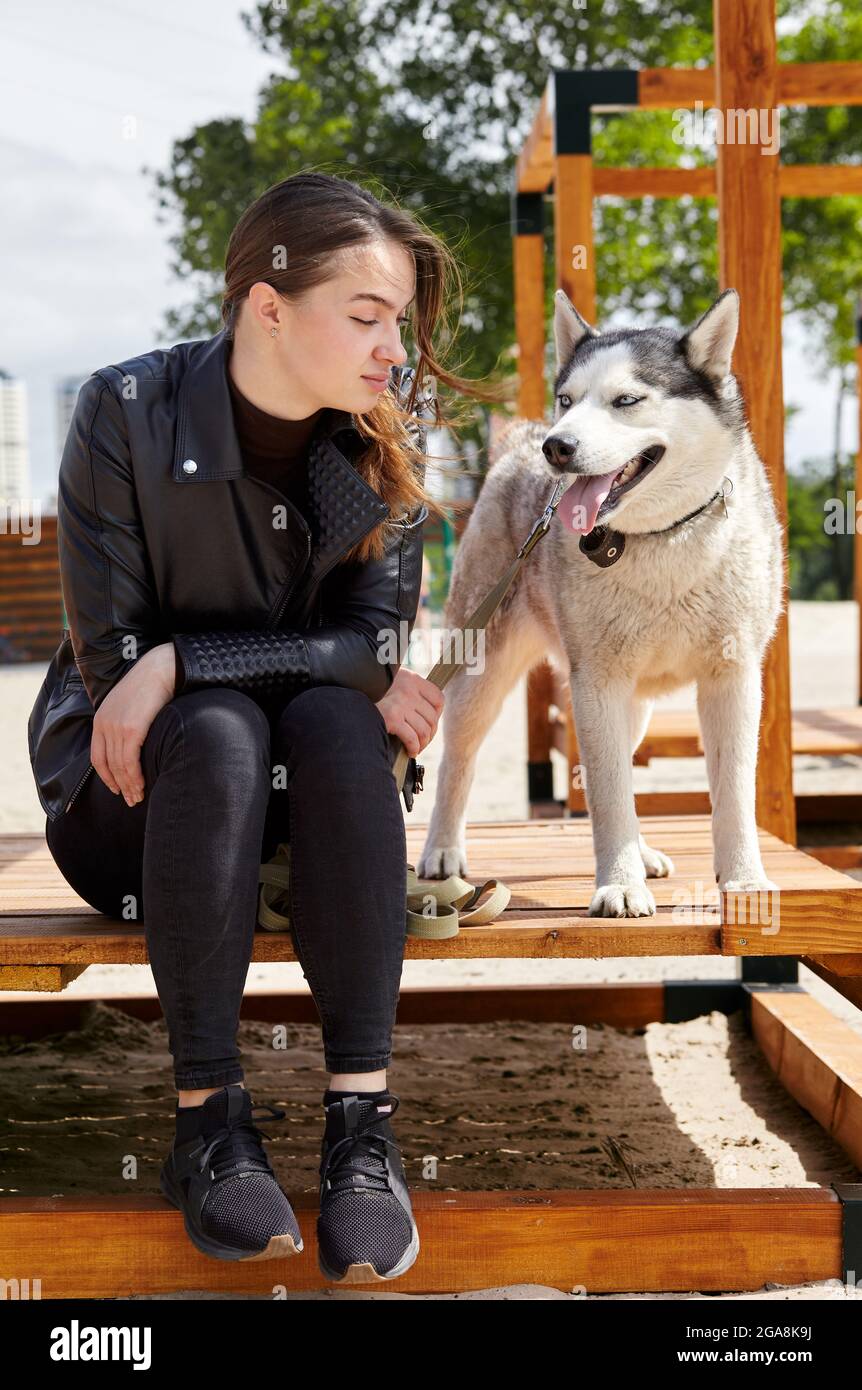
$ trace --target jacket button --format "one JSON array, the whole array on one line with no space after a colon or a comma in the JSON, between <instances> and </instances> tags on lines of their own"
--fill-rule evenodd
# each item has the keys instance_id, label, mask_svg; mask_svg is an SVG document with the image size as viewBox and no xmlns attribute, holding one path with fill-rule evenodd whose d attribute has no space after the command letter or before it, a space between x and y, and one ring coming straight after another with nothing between
<instances>
[{"instance_id":1,"label":"jacket button","mask_svg":"<svg viewBox=\"0 0 862 1390\"><path fill-rule=\"evenodd\" d=\"M186 459L182 465L183 471L188 474L194 474L197 470L197 463L192 459Z\"/></svg>"}]
</instances>

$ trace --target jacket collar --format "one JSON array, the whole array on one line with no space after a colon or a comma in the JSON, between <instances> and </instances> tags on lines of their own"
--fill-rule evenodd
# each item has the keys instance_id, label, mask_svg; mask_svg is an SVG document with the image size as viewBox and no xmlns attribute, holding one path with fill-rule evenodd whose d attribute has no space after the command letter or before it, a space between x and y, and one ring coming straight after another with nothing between
<instances>
[{"instance_id":1,"label":"jacket collar","mask_svg":"<svg viewBox=\"0 0 862 1390\"><path fill-rule=\"evenodd\" d=\"M331 408L324 410L311 441L308 462L309 525L312 533L312 549L308 570L308 583L314 583L375 524L389 516L389 504L358 475L352 461L363 448L364 438L352 413ZM235 429L227 375L227 362L232 347L224 329L211 338L192 343L177 395L177 424L172 476L176 483L190 486L247 477Z\"/></svg>"}]
</instances>

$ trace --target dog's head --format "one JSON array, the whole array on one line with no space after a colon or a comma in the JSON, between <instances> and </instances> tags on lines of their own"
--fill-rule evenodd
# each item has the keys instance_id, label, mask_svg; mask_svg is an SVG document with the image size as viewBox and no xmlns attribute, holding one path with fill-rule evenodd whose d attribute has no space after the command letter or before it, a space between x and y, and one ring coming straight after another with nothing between
<instances>
[{"instance_id":1,"label":"dog's head","mask_svg":"<svg viewBox=\"0 0 862 1390\"><path fill-rule=\"evenodd\" d=\"M624 532L658 530L687 515L718 489L744 424L744 407L730 363L738 328L739 296L734 289L725 290L690 329L680 332L664 327L599 331L585 321L561 289L555 295L554 331L556 347L555 420L541 447L552 476L572 475L573 482L558 505L565 524L575 532L588 533L598 524L609 524Z\"/></svg>"}]
</instances>

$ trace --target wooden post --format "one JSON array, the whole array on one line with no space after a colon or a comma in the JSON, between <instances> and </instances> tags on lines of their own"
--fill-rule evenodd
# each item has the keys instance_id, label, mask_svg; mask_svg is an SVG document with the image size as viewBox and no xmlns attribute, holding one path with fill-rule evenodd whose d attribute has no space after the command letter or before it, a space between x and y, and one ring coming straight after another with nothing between
<instances>
[{"instance_id":1,"label":"wooden post","mask_svg":"<svg viewBox=\"0 0 862 1390\"><path fill-rule=\"evenodd\" d=\"M856 457L854 509L850 521L853 526L854 544L854 595L858 608L858 656L859 686L858 703L862 705L862 534L857 523L857 509L862 501L862 297L857 305L856 329L857 345L856 351L859 435Z\"/></svg>"},{"instance_id":2,"label":"wooden post","mask_svg":"<svg viewBox=\"0 0 862 1390\"><path fill-rule=\"evenodd\" d=\"M519 388L517 407L519 417L543 421L546 411L545 360L545 319L543 194L515 194L512 199L512 212L515 332L518 351Z\"/></svg>"},{"instance_id":3,"label":"wooden post","mask_svg":"<svg viewBox=\"0 0 862 1390\"><path fill-rule=\"evenodd\" d=\"M758 133L764 120L770 134L778 117L778 73L774 0L714 0L716 75L716 106L724 113L725 137L717 146L720 281L722 288L735 287L741 298L741 325L733 362L745 394L752 437L768 471L777 509L786 533L787 508L783 450L781 209L778 154L767 153L767 142L751 131L756 117ZM767 654L763 676L763 700L757 785L757 823L789 843L796 843L795 807L793 798L788 624L785 610ZM728 113L753 112L747 122L740 116L728 126ZM785 589L787 593L786 542L784 549Z\"/></svg>"},{"instance_id":4,"label":"wooden post","mask_svg":"<svg viewBox=\"0 0 862 1390\"><path fill-rule=\"evenodd\" d=\"M555 246L557 283L588 322L596 324L596 287L593 224L593 162L591 153L562 153L555 156ZM583 813L586 809L585 795L578 778L576 786L573 772L580 767L579 748L570 699L566 700L566 733L568 776L566 804L569 813Z\"/></svg>"},{"instance_id":5,"label":"wooden post","mask_svg":"<svg viewBox=\"0 0 862 1390\"><path fill-rule=\"evenodd\" d=\"M519 371L518 416L543 421L546 413L545 354L545 285L543 194L539 193L515 193L512 197L512 218L515 326ZM548 662L541 662L529 671L527 681L528 807L531 818L554 815L553 768L551 757L552 730L549 721L549 708L552 698L552 673Z\"/></svg>"}]
</instances>

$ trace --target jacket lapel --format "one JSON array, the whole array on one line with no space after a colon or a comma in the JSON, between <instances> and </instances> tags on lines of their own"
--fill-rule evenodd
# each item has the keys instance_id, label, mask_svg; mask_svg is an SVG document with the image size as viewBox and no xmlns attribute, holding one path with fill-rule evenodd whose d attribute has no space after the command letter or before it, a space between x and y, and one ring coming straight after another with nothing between
<instances>
[{"instance_id":1,"label":"jacket lapel","mask_svg":"<svg viewBox=\"0 0 862 1390\"><path fill-rule=\"evenodd\" d=\"M323 413L309 448L308 473L309 524L312 547L301 591L313 588L337 560L390 513L386 501L358 475L352 464L364 444L354 414L330 408ZM235 429L227 373L230 344L224 329L211 338L183 345L189 353L177 395L177 422L172 477L176 483L189 486L247 477ZM393 385L401 369L393 368Z\"/></svg>"}]
</instances>

